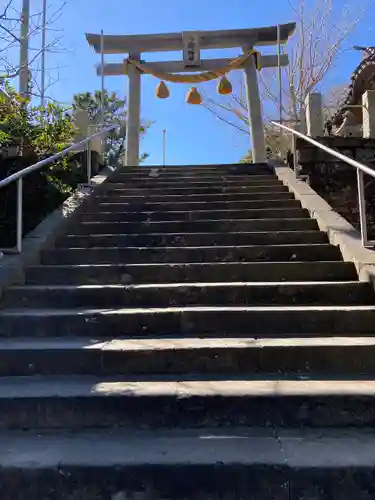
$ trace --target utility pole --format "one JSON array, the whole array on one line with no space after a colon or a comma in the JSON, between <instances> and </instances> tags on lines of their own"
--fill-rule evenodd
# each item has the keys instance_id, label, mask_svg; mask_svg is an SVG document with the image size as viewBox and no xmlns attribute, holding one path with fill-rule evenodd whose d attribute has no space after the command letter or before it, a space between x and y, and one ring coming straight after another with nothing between
<instances>
[{"instance_id":1,"label":"utility pole","mask_svg":"<svg viewBox=\"0 0 375 500\"><path fill-rule=\"evenodd\" d=\"M281 125L283 121L283 106L282 101L283 97L282 78L281 57L281 40L280 25L277 25L277 43L278 51L277 55L278 61L277 66L278 64L278 74L279 96L279 121Z\"/></svg>"},{"instance_id":2,"label":"utility pole","mask_svg":"<svg viewBox=\"0 0 375 500\"><path fill-rule=\"evenodd\" d=\"M46 18L47 8L46 1L48 0L43 0L42 15L42 42L41 65L41 105L43 109L45 105L45 81L46 59Z\"/></svg>"},{"instance_id":3,"label":"utility pole","mask_svg":"<svg viewBox=\"0 0 375 500\"><path fill-rule=\"evenodd\" d=\"M24 97L28 97L29 91L29 66L28 53L29 31L30 9L30 0L23 0L22 7L21 21L20 46L20 61L19 84L19 90L20 94Z\"/></svg>"},{"instance_id":4,"label":"utility pole","mask_svg":"<svg viewBox=\"0 0 375 500\"><path fill-rule=\"evenodd\" d=\"M104 33L102 29L101 31L100 45L101 55L101 108L100 125L103 126L104 124L104 94L105 90L104 73Z\"/></svg>"}]
</instances>

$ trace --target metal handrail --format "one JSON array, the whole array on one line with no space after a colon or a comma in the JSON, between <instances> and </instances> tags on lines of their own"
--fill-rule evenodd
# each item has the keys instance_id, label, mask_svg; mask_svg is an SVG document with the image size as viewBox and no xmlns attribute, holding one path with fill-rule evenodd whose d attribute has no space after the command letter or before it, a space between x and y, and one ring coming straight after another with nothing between
<instances>
[{"instance_id":1,"label":"metal handrail","mask_svg":"<svg viewBox=\"0 0 375 500\"><path fill-rule=\"evenodd\" d=\"M24 177L30 173L39 169L54 162L62 157L84 145L86 145L93 140L93 139L113 130L119 127L119 125L113 125L102 130L89 136L81 141L77 142L65 149L58 153L52 156L42 160L15 173L0 181L0 189L13 182Z\"/></svg>"},{"instance_id":2,"label":"metal handrail","mask_svg":"<svg viewBox=\"0 0 375 500\"><path fill-rule=\"evenodd\" d=\"M91 164L91 141L96 138L101 136L119 127L121 125L117 124L105 128L68 147L60 152L53 155L21 170L0 181L0 189L14 182L17 182L17 234L16 247L9 249L1 249L5 251L20 253L22 249L23 221L23 178L29 174L53 163L71 152L76 150L83 146L86 146L87 152L86 162L87 182L90 183L92 175Z\"/></svg>"},{"instance_id":3,"label":"metal handrail","mask_svg":"<svg viewBox=\"0 0 375 500\"><path fill-rule=\"evenodd\" d=\"M375 242L368 240L367 219L365 198L364 185L364 179L363 175L366 174L374 178L375 178L375 171L369 167L338 152L329 147L326 146L306 135L296 130L274 121L271 121L272 124L300 138L337 158L341 161L355 168L357 173L358 199L360 222L360 228L362 243L363 247L370 246L374 246ZM294 157L295 159L295 151L293 151Z\"/></svg>"}]
</instances>

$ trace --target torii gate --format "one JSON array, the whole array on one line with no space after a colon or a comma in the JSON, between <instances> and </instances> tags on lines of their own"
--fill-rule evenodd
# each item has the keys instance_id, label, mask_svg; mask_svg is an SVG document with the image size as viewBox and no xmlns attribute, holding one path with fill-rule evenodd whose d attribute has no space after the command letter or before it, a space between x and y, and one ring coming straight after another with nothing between
<instances>
[{"instance_id":1,"label":"torii gate","mask_svg":"<svg viewBox=\"0 0 375 500\"><path fill-rule=\"evenodd\" d=\"M295 23L290 23L277 26L249 29L189 32L147 35L114 35L86 34L87 41L97 53L108 54L126 54L133 60L141 61L141 53L183 50L184 61L141 63L153 71L158 71L172 73L179 73L203 71L212 71L229 63L231 59L220 59L200 60L200 49L241 48L246 54L257 46L285 44L293 33L295 29ZM100 65L97 70L98 74L111 76L127 75L129 79L128 86L128 106L126 140L126 157L125 162L127 166L139 166L140 132L141 71L126 61L119 63L111 63ZM253 158L254 163L261 163L266 161L266 156L262 112L259 92L256 63L254 57L249 57L238 69L244 70ZM280 55L259 55L258 69L262 68L288 65L288 58L286 54Z\"/></svg>"}]
</instances>

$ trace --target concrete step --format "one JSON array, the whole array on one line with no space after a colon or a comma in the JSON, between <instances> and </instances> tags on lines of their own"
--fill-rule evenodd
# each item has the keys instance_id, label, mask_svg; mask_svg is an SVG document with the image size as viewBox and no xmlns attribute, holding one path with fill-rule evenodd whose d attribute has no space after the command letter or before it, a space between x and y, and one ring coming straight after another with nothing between
<instances>
[{"instance_id":1,"label":"concrete step","mask_svg":"<svg viewBox=\"0 0 375 500\"><path fill-rule=\"evenodd\" d=\"M252 194L267 193L280 193L289 192L288 188L282 184L259 185L253 186L247 184L241 185L229 186L225 184L221 186L212 185L204 187L191 187L187 186L175 187L160 186L156 185L151 187L134 187L124 183L121 187L115 188L108 184L105 185L105 194L109 196L143 196L146 194L150 194L151 196L176 195L181 195L185 196L190 195L197 195L234 194L248 194L250 197Z\"/></svg>"},{"instance_id":2,"label":"concrete step","mask_svg":"<svg viewBox=\"0 0 375 500\"><path fill-rule=\"evenodd\" d=\"M148 203L169 202L173 202L177 201L182 202L191 202L195 201L200 202L205 202L207 207L212 202L218 201L221 202L226 202L257 200L283 200L294 199L293 193L287 192L268 192L248 193L238 192L211 194L170 194L162 195L164 194L155 195L143 189L139 195L122 195L114 193L109 195L99 194L93 197L93 202L134 202L139 203L141 199Z\"/></svg>"},{"instance_id":3,"label":"concrete step","mask_svg":"<svg viewBox=\"0 0 375 500\"><path fill-rule=\"evenodd\" d=\"M165 167L161 165L145 165L134 167L124 167L118 172L125 173L129 173L133 174L139 172L145 173L146 172L150 172L157 169L160 172L183 172L187 173L196 172L201 172L207 170L217 172L223 171L226 172L243 172L251 174L257 173L259 171L273 172L272 167L271 167L265 163L257 163L253 164L245 163L210 163L212 164L196 165L166 165Z\"/></svg>"},{"instance_id":4,"label":"concrete step","mask_svg":"<svg viewBox=\"0 0 375 500\"><path fill-rule=\"evenodd\" d=\"M26 283L31 284L50 285L54 284L89 285L167 283L216 282L244 281L259 282L289 281L347 281L359 279L353 263L339 261L313 262L291 262L235 263L196 263L177 265L153 264L132 264L84 265L32 266L27 269L26 276Z\"/></svg>"},{"instance_id":5,"label":"concrete step","mask_svg":"<svg viewBox=\"0 0 375 500\"><path fill-rule=\"evenodd\" d=\"M95 234L77 235L70 235L60 238L56 243L56 247L60 248L124 247L147 247L151 248L158 247L170 247L229 246L270 245L299 244L314 244L327 243L327 233L315 230L303 231L237 232L205 233L173 233L167 234L163 233L145 234L107 234L99 235Z\"/></svg>"},{"instance_id":6,"label":"concrete step","mask_svg":"<svg viewBox=\"0 0 375 500\"><path fill-rule=\"evenodd\" d=\"M274 173L274 168L266 164L249 164L238 163L234 164L215 164L193 165L170 165L166 166L156 165L158 166L145 165L134 167L125 167L116 172L123 174L129 173L133 174L138 173L147 173L155 170L164 173L172 172L183 173L187 175L196 172L208 171L221 172L229 172L236 173L243 172L250 175L267 172L268 173Z\"/></svg>"},{"instance_id":7,"label":"concrete step","mask_svg":"<svg viewBox=\"0 0 375 500\"><path fill-rule=\"evenodd\" d=\"M188 173L170 172L163 172L159 173L155 176L150 172L142 173L124 174L118 173L111 176L108 182L113 183L150 182L173 182L210 182L208 183L222 182L239 181L250 184L255 183L265 183L275 181L280 182L277 176L269 173L255 174L228 172L223 171L219 172L205 171L207 172L192 172Z\"/></svg>"},{"instance_id":8,"label":"concrete step","mask_svg":"<svg viewBox=\"0 0 375 500\"><path fill-rule=\"evenodd\" d=\"M267 165L234 164L235 165L212 165L190 166L169 166L164 168L159 166L145 166L133 168L127 168L113 174L114 177L118 175L128 175L132 176L139 175L152 175L156 172L160 175L181 175L190 176L207 174L220 175L245 175L249 176L270 175L274 176L274 169Z\"/></svg>"},{"instance_id":9,"label":"concrete step","mask_svg":"<svg viewBox=\"0 0 375 500\"><path fill-rule=\"evenodd\" d=\"M131 177L120 179L119 181L111 180L105 185L111 188L142 187L154 187L161 188L159 186L175 188L183 187L195 188L193 187L202 188L214 186L226 187L249 185L247 186L282 185L284 184L275 176L261 176L257 177L253 176L237 176L229 178L225 176L216 176L200 178L195 178L187 177L180 179L180 177L175 177L168 180L163 177L154 179L150 177L142 178Z\"/></svg>"},{"instance_id":10,"label":"concrete step","mask_svg":"<svg viewBox=\"0 0 375 500\"><path fill-rule=\"evenodd\" d=\"M202 375L269 376L299 376L316 377L375 376L375 337L330 337L328 333L324 337L274 339L256 338L151 338L103 340L95 340L88 338L57 338L31 339L24 338L0 340L0 350L1 356L0 377L42 375L151 376Z\"/></svg>"},{"instance_id":11,"label":"concrete step","mask_svg":"<svg viewBox=\"0 0 375 500\"><path fill-rule=\"evenodd\" d=\"M154 212L159 211L184 211L207 210L215 211L218 210L244 210L280 208L301 208L301 204L298 200L292 199L248 200L215 202L210 200L210 202L205 201L197 202L186 201L164 202L150 202L146 199L139 201L131 200L130 202L120 201L98 202L93 199L87 201L87 206L90 211L126 211L137 212L150 211Z\"/></svg>"},{"instance_id":12,"label":"concrete step","mask_svg":"<svg viewBox=\"0 0 375 500\"><path fill-rule=\"evenodd\" d=\"M307 245L303 244L299 245L289 245L222 246L201 247L127 247L77 248L45 250L42 255L42 263L48 265L85 264L154 263L167 263L222 262L254 262L275 261L279 262L298 261L310 262L315 261L330 261L341 260L341 254L339 248L328 244Z\"/></svg>"},{"instance_id":13,"label":"concrete step","mask_svg":"<svg viewBox=\"0 0 375 500\"><path fill-rule=\"evenodd\" d=\"M327 331L331 335L343 336L356 334L365 336L374 334L375 314L375 306L273 306L179 307L157 308L106 308L94 309L90 308L52 309L5 309L0 311L0 336L4 337L23 336L48 337L52 335L64 337L75 336L108 338L128 336L146 336L227 337L236 336L240 337L255 336L282 338L297 336L323 335Z\"/></svg>"},{"instance_id":14,"label":"concrete step","mask_svg":"<svg viewBox=\"0 0 375 500\"><path fill-rule=\"evenodd\" d=\"M224 376L154 376L133 377L51 376L5 377L0 379L0 427L14 429L47 429L128 428L132 429L230 427L234 426L285 427L373 427L375 419L375 379L316 379L260 378Z\"/></svg>"},{"instance_id":15,"label":"concrete step","mask_svg":"<svg viewBox=\"0 0 375 500\"><path fill-rule=\"evenodd\" d=\"M289 429L273 431L262 428L246 428L220 429L216 427L206 429L146 430L137 431L116 429L106 430L95 429L77 434L62 431L44 432L28 432L14 431L1 434L0 480L3 499L32 500L97 500L184 500L188 499L201 500L312 500L325 499L356 500L373 500L372 488L374 472L375 440L371 429L309 431L305 429ZM13 494L17 484L17 497Z\"/></svg>"},{"instance_id":16,"label":"concrete step","mask_svg":"<svg viewBox=\"0 0 375 500\"><path fill-rule=\"evenodd\" d=\"M173 233L197 233L201 232L205 233L236 232L267 231L299 231L318 230L317 220L308 218L296 219L287 219L233 219L186 221L114 222L84 222L78 221L74 224L70 224L68 234L72 235L93 234L145 234L164 233L168 234Z\"/></svg>"},{"instance_id":17,"label":"concrete step","mask_svg":"<svg viewBox=\"0 0 375 500\"><path fill-rule=\"evenodd\" d=\"M171 221L186 221L211 220L223 220L243 219L247 220L252 219L262 219L309 218L309 212L301 208L290 208L268 209L240 210L228 210L214 211L210 210L194 211L160 211L152 212L104 211L89 212L82 215L83 222L134 222L138 221L142 222Z\"/></svg>"},{"instance_id":18,"label":"concrete step","mask_svg":"<svg viewBox=\"0 0 375 500\"><path fill-rule=\"evenodd\" d=\"M292 283L288 282L252 283L241 283L212 283L129 285L89 285L85 286L71 285L18 286L9 288L5 293L2 303L2 308L67 308L84 307L88 308L141 307L161 307L193 305L197 306L256 305L353 305L357 304L370 305L375 303L375 296L369 283L351 282L304 282Z\"/></svg>"}]
</instances>

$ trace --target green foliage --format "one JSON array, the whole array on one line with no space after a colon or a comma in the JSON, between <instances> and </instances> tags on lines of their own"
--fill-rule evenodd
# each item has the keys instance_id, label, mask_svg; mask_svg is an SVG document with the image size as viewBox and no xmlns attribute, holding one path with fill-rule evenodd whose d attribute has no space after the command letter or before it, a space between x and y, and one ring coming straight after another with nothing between
<instances>
[{"instance_id":1,"label":"green foliage","mask_svg":"<svg viewBox=\"0 0 375 500\"><path fill-rule=\"evenodd\" d=\"M73 114L79 110L84 110L88 112L90 123L100 125L118 124L124 128L126 121L127 112L126 107L126 103L124 99L120 99L115 92L110 94L104 90L103 99L103 110L102 107L102 91L96 91L92 94L88 92L74 95L73 100ZM117 129L109 134L106 142L105 159L108 164L116 165L120 162L125 150L125 138L124 129L121 134Z\"/></svg>"},{"instance_id":2,"label":"green foliage","mask_svg":"<svg viewBox=\"0 0 375 500\"><path fill-rule=\"evenodd\" d=\"M253 159L252 154L252 150L249 150L246 154L240 161L240 163L245 164L247 164L252 163Z\"/></svg>"},{"instance_id":3,"label":"green foliage","mask_svg":"<svg viewBox=\"0 0 375 500\"><path fill-rule=\"evenodd\" d=\"M8 86L5 89L6 93L0 92L0 145L2 148L8 146L14 142L14 138L22 136L24 137L28 136L30 129L28 121L28 114L25 108L26 101L15 91Z\"/></svg>"},{"instance_id":4,"label":"green foliage","mask_svg":"<svg viewBox=\"0 0 375 500\"><path fill-rule=\"evenodd\" d=\"M0 148L8 146L10 141L10 137L8 133L4 131L0 130Z\"/></svg>"},{"instance_id":5,"label":"green foliage","mask_svg":"<svg viewBox=\"0 0 375 500\"><path fill-rule=\"evenodd\" d=\"M6 82L4 83L3 88L0 92L0 121L4 120L7 116L16 114L19 110L19 108L26 104L28 100L24 98L19 94Z\"/></svg>"},{"instance_id":6,"label":"green foliage","mask_svg":"<svg viewBox=\"0 0 375 500\"><path fill-rule=\"evenodd\" d=\"M86 110L89 116L90 122L97 125L102 124L102 125L119 124L119 128L110 133L106 142L105 159L107 163L113 166L117 166L121 161L125 151L125 142L127 110L126 100L118 96L115 92L109 93L105 90L103 96L103 110L102 107L102 91L95 91L93 94L88 92L74 95L73 100L73 117L78 110ZM149 122L141 126L140 132L142 136L152 123ZM141 155L140 161L144 161L148 156L147 152Z\"/></svg>"},{"instance_id":7,"label":"green foliage","mask_svg":"<svg viewBox=\"0 0 375 500\"><path fill-rule=\"evenodd\" d=\"M8 88L7 95L4 94L0 95L0 144L2 147L21 142L24 145L31 147L37 156L42 158L60 151L67 147L73 141L75 130L72 119L61 105L54 103L50 103L44 108L31 105L13 90Z\"/></svg>"},{"instance_id":8,"label":"green foliage","mask_svg":"<svg viewBox=\"0 0 375 500\"><path fill-rule=\"evenodd\" d=\"M74 141L75 129L72 118L62 106L51 102L44 108L33 106L22 98L13 90L8 88L5 95L0 93L0 147L3 153L9 150L9 146L16 145L21 147L23 151L22 156L9 156L2 154L0 160L0 179L42 159L61 151ZM24 181L24 228L26 233L32 229L44 218L62 203L85 177L83 170L71 156L66 156L45 168L28 175ZM14 244L16 185L12 184L1 190L0 219L0 238L4 247Z\"/></svg>"},{"instance_id":9,"label":"green foliage","mask_svg":"<svg viewBox=\"0 0 375 500\"><path fill-rule=\"evenodd\" d=\"M101 91L95 91L93 94L88 92L77 94L73 96L73 110L87 110L89 115L90 121L95 124L105 123L103 124L114 123L125 123L127 114L126 105L126 101L122 99L114 92L110 94L105 89L103 96L103 113L101 108L102 100L102 95Z\"/></svg>"},{"instance_id":10,"label":"green foliage","mask_svg":"<svg viewBox=\"0 0 375 500\"><path fill-rule=\"evenodd\" d=\"M240 160L240 163L248 164L253 162L253 155L252 150L248 150L248 151L244 157ZM274 152L268 144L267 146L267 140L266 143L266 159L269 160L276 157L275 153Z\"/></svg>"},{"instance_id":11,"label":"green foliage","mask_svg":"<svg viewBox=\"0 0 375 500\"><path fill-rule=\"evenodd\" d=\"M72 118L60 104L50 103L45 108L37 107L32 109L33 131L31 143L39 157L59 152L67 148L73 142L76 130Z\"/></svg>"}]
</instances>

